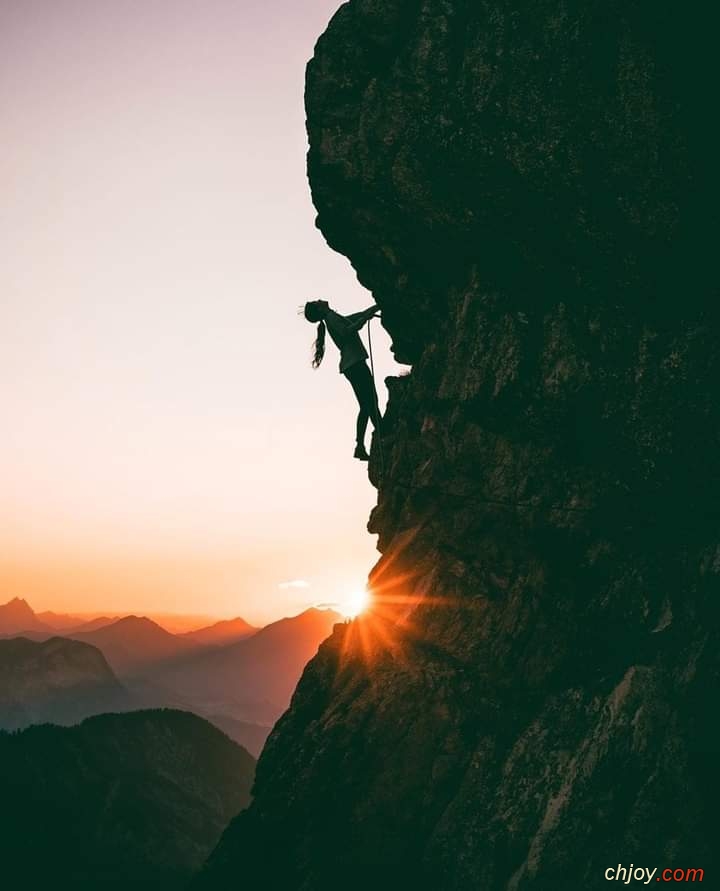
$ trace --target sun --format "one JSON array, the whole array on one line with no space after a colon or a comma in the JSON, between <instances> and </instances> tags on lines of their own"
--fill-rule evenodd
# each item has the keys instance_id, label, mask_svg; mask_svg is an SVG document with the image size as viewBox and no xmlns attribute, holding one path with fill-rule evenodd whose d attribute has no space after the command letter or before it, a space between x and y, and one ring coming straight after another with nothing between
<instances>
[{"instance_id":1,"label":"sun","mask_svg":"<svg viewBox=\"0 0 720 891\"><path fill-rule=\"evenodd\" d=\"M352 619L356 617L368 607L370 602L370 596L367 589L357 589L345 598L340 605L341 612L348 618Z\"/></svg>"}]
</instances>

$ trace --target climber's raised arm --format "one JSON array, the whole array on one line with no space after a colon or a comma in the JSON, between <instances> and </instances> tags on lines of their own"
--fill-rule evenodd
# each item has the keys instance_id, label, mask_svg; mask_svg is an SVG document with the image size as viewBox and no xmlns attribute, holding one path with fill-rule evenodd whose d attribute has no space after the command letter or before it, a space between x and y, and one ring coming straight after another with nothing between
<instances>
[{"instance_id":1,"label":"climber's raised arm","mask_svg":"<svg viewBox=\"0 0 720 891\"><path fill-rule=\"evenodd\" d=\"M359 331L365 323L375 316L379 311L379 305L375 304L363 311L345 316L345 321L350 331Z\"/></svg>"}]
</instances>

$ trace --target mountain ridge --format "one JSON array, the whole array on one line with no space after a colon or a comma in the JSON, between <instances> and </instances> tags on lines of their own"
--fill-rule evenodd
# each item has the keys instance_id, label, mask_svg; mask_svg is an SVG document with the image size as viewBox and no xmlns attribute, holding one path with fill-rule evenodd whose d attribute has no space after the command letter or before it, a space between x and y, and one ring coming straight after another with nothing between
<instances>
[{"instance_id":1,"label":"mountain ridge","mask_svg":"<svg viewBox=\"0 0 720 891\"><path fill-rule=\"evenodd\" d=\"M87 633L27 632L24 638L0 639L0 665L3 651L9 653L18 640L23 640L28 658L13 667L17 685L16 696L0 691L0 727L16 729L47 720L66 725L93 714L153 708L171 708L192 711L207 719L257 756L274 722L289 703L291 693L304 666L341 616L331 611L312 608L297 616L279 620L249 635L244 619L220 625L220 641L228 635L231 642L218 642L216 626L209 627L211 643L167 632L147 617L126 616ZM45 654L59 647L67 654L94 653L109 676L103 681L90 676L82 683L51 686L32 695L20 693L34 675L39 685L51 669Z\"/></svg>"},{"instance_id":2,"label":"mountain ridge","mask_svg":"<svg viewBox=\"0 0 720 891\"><path fill-rule=\"evenodd\" d=\"M220 620L211 625L180 633L177 635L201 644L220 645L225 645L257 633L260 629L250 624L240 617L236 617L232 619Z\"/></svg>"},{"instance_id":3,"label":"mountain ridge","mask_svg":"<svg viewBox=\"0 0 720 891\"><path fill-rule=\"evenodd\" d=\"M185 640L167 631L147 617L130 615L91 631L75 633L70 635L73 639L80 640L90 643L102 650L115 671L121 674L136 672L141 669L147 670L148 666L178 654L193 647L193 642Z\"/></svg>"},{"instance_id":4,"label":"mountain ridge","mask_svg":"<svg viewBox=\"0 0 720 891\"><path fill-rule=\"evenodd\" d=\"M0 733L0 790L5 810L13 815L0 836L0 852L5 880L27 888L66 887L90 891L125 891L129 887L160 891L181 891L231 816L249 803L255 760L222 732L197 716L182 712L167 710L101 715L90 718L73 727L37 726L12 734Z\"/></svg>"}]
</instances>

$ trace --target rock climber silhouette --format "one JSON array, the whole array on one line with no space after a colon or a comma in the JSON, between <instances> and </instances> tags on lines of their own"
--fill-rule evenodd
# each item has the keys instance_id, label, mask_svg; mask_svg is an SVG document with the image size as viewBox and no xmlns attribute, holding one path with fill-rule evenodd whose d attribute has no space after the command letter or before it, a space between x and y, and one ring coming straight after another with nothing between
<instances>
[{"instance_id":1,"label":"rock climber silhouette","mask_svg":"<svg viewBox=\"0 0 720 891\"><path fill-rule=\"evenodd\" d=\"M364 443L368 420L372 420L374 428L378 429L380 417L373 377L367 363L368 354L359 335L360 329L380 311L376 304L363 311L344 316L331 309L328 302L323 300L313 300L304 305L304 316L310 323L318 323L317 336L314 345L313 367L318 368L324 357L326 328L340 352L339 370L350 382L359 405L356 427L356 445L354 457L365 462L369 458Z\"/></svg>"}]
</instances>

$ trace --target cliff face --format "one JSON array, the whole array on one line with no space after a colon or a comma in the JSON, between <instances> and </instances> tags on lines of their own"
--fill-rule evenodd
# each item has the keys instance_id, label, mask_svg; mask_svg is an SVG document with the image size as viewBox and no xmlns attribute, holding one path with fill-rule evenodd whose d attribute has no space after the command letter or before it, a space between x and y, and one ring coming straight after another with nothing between
<instances>
[{"instance_id":1,"label":"cliff face","mask_svg":"<svg viewBox=\"0 0 720 891\"><path fill-rule=\"evenodd\" d=\"M398 359L413 364L411 375L392 380L381 449L375 441L370 468L379 496L368 528L379 535L380 560L371 574L376 608L350 626L338 626L310 665L259 761L253 806L230 826L204 874L202 887L221 887L256 870L256 888L317 889L374 885L436 889L604 888L604 869L622 863L710 868L719 752L713 704L718 682L719 495L717 390L720 370L713 242L719 195L716 136L708 132L713 54L698 17L668 18L650 2L409 0L351 0L335 15L308 68L309 173L320 227L332 247L347 255L381 307Z\"/></svg>"}]
</instances>

